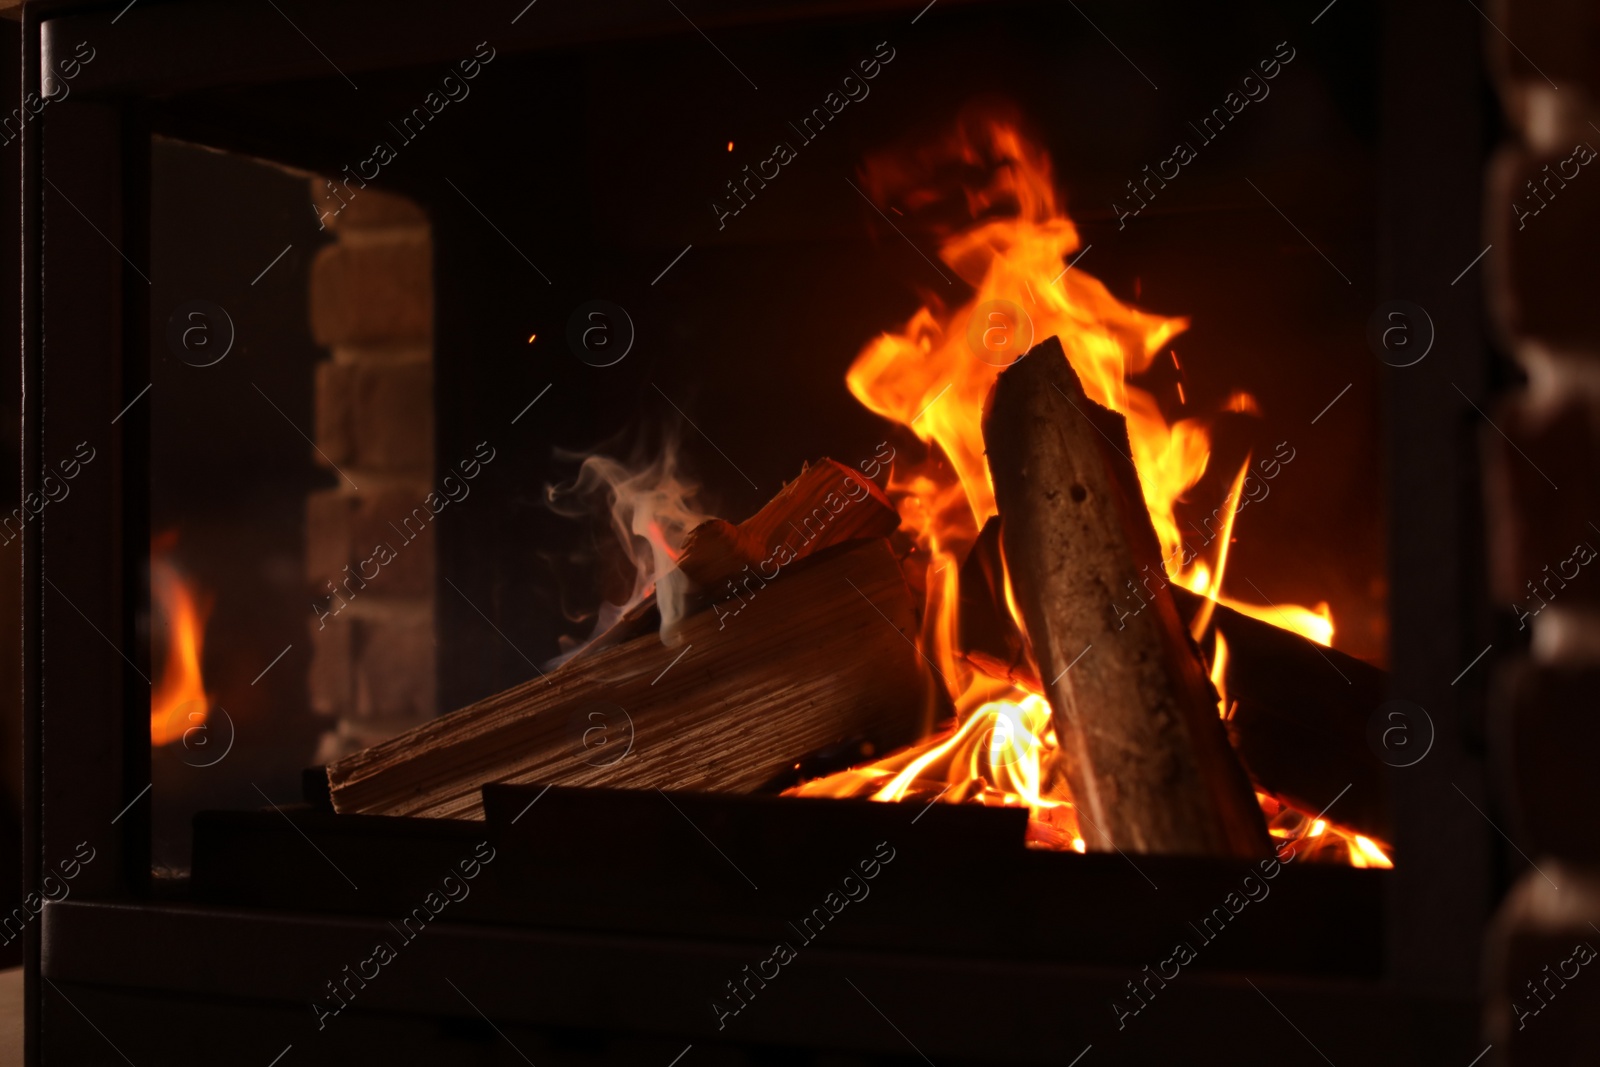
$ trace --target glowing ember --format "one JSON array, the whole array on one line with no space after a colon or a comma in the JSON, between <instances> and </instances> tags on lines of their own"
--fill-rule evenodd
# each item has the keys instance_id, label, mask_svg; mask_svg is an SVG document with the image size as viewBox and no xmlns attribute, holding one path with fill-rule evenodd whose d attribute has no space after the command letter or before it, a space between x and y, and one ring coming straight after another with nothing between
<instances>
[{"instance_id":1,"label":"glowing ember","mask_svg":"<svg viewBox=\"0 0 1600 1067\"><path fill-rule=\"evenodd\" d=\"M209 704L201 671L204 629L211 605L203 603L196 589L182 577L169 558L177 540L175 531L153 540L150 577L155 619L164 626L166 657L153 683L150 710L151 745L162 746L182 739L189 730L204 724Z\"/></svg>"},{"instance_id":2,"label":"glowing ember","mask_svg":"<svg viewBox=\"0 0 1600 1067\"><path fill-rule=\"evenodd\" d=\"M1057 772L1049 706L1042 696L978 671L957 652L958 569L983 523L997 512L982 441L982 408L998 372L1038 341L1056 335L1090 398L1124 416L1147 507L1162 548L1168 579L1211 600L1328 645L1334 628L1328 608L1244 604L1221 594L1233 524L1248 466L1240 470L1221 509L1212 557L1204 560L1184 545L1174 507L1205 473L1210 456L1209 422L1197 416L1168 423L1155 396L1129 381L1164 351L1182 373L1171 341L1188 326L1188 319L1152 314L1123 303L1078 264L1084 253L1076 229L1058 202L1049 158L1006 120L968 113L944 142L911 152L876 157L863 167L862 185L876 203L940 233L939 257L971 290L966 302L950 308L935 294L897 331L887 331L865 346L846 375L847 387L865 407L908 428L930 447L925 462L894 468L887 489L916 548L910 572L926 586L922 649L944 677L956 710L955 725L936 736L870 764L803 784L790 792L813 796L869 796L883 801L916 798L1029 808L1032 846L1084 850L1065 777ZM1321 823L1306 833L1304 815L1258 793L1275 837L1306 835L1305 848L1365 867L1390 864L1379 844ZM1226 646L1218 636L1210 670L1226 718ZM1255 399L1236 392L1224 409L1257 412ZM1210 604L1194 620L1197 641L1210 629ZM1019 617L1006 576L1006 599L1013 618Z\"/></svg>"}]
</instances>

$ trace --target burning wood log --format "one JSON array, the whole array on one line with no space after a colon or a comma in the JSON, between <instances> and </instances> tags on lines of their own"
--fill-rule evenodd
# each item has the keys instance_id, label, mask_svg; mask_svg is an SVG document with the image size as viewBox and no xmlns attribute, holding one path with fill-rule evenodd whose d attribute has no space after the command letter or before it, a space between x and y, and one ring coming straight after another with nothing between
<instances>
[{"instance_id":1,"label":"burning wood log","mask_svg":"<svg viewBox=\"0 0 1600 1067\"><path fill-rule=\"evenodd\" d=\"M1000 516L991 516L984 524L961 566L958 579L958 645L961 655L976 668L989 676L1009 681L1032 692L1043 692L1038 668L1023 636L1006 607L1000 540Z\"/></svg>"},{"instance_id":2,"label":"burning wood log","mask_svg":"<svg viewBox=\"0 0 1600 1067\"><path fill-rule=\"evenodd\" d=\"M676 565L687 580L686 593L691 611L720 600L729 605L736 603L740 588L825 549L851 541L885 537L897 530L900 517L876 483L832 459L824 458L803 467L799 475L751 517L735 525L718 517L702 523L687 534ZM657 629L662 621L653 592L572 658L586 657Z\"/></svg>"},{"instance_id":3,"label":"burning wood log","mask_svg":"<svg viewBox=\"0 0 1600 1067\"><path fill-rule=\"evenodd\" d=\"M688 533L677 566L698 589L713 592L722 583L755 572L758 576L827 547L850 540L887 537L899 526L899 516L881 489L870 480L838 462L826 458L808 466L752 517L736 525L720 519L709 520Z\"/></svg>"},{"instance_id":4,"label":"burning wood log","mask_svg":"<svg viewBox=\"0 0 1600 1067\"><path fill-rule=\"evenodd\" d=\"M1370 664L1219 604L1212 604L1211 626L1226 641L1228 656L1225 682L1232 713L1226 721L1227 732L1252 781L1263 790L1307 812L1321 811L1335 796L1340 799L1329 817L1358 833L1385 841L1394 840L1385 766L1369 746L1366 735L1368 719L1387 693L1385 672ZM997 516L985 524L960 571L960 643L962 655L978 669L1034 692L1043 692L1039 670L1006 607L1001 583L1000 524ZM1180 618L1187 628L1203 606L1204 598L1178 586L1170 587Z\"/></svg>"},{"instance_id":5,"label":"burning wood log","mask_svg":"<svg viewBox=\"0 0 1600 1067\"><path fill-rule=\"evenodd\" d=\"M910 593L887 541L879 539L834 548L742 588L737 610L700 612L682 622L679 647L665 647L654 633L585 657L330 765L327 775L336 812L481 819L481 786L498 782L749 792L771 782L809 753L853 741L885 750L913 739L927 698L928 674L914 644L918 624Z\"/></svg>"},{"instance_id":6,"label":"burning wood log","mask_svg":"<svg viewBox=\"0 0 1600 1067\"><path fill-rule=\"evenodd\" d=\"M1149 609L1120 618L1114 604L1122 589L1150 568L1160 574L1160 549L1143 502L1123 419L1088 399L1057 340L1051 337L1000 373L985 407L983 433L1002 526L1002 551L1025 628L1041 675L1087 847L1141 852L1253 856L1266 853L1269 841L1259 807L1217 715L1214 692L1167 589L1156 590Z\"/></svg>"},{"instance_id":7,"label":"burning wood log","mask_svg":"<svg viewBox=\"0 0 1600 1067\"><path fill-rule=\"evenodd\" d=\"M1307 812L1320 812L1338 798L1328 818L1359 833L1388 842L1394 841L1387 768L1366 737L1370 717L1387 696L1386 672L1370 664L1219 604L1213 606L1212 625L1227 643L1228 657L1224 685L1233 712L1225 724L1239 758L1262 789ZM1204 598L1175 586L1172 592L1185 625L1199 612Z\"/></svg>"}]
</instances>

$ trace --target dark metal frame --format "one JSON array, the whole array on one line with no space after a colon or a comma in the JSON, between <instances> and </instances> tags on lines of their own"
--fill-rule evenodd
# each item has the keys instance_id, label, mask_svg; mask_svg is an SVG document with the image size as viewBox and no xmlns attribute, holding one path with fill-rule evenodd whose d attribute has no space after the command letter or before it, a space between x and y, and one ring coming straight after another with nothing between
<instances>
[{"instance_id":1,"label":"dark metal frame","mask_svg":"<svg viewBox=\"0 0 1600 1067\"><path fill-rule=\"evenodd\" d=\"M23 132L23 499L42 495L44 475L85 441L96 451L96 464L85 471L75 507L45 508L23 534L23 698L26 764L24 882L27 893L42 893L52 865L70 858L75 842L88 842L96 857L69 884L74 894L105 899L138 899L148 886L148 815L132 802L150 779L147 728L133 711L145 705L147 661L135 639L135 609L142 601L144 521L148 421L137 404L116 418L148 380L143 345L144 281L124 257L144 259L143 160L148 143L127 105L69 100L50 104ZM26 963L28 1056L38 1063L44 1016L40 994L43 921L30 925ZM44 22L66 6L30 5L24 14L23 86L40 85ZM45 286L50 271L73 278L71 285ZM92 642L115 644L118 654L97 655ZM78 212L100 221L96 228L70 222ZM47 353L53 376L44 379Z\"/></svg>"},{"instance_id":2,"label":"dark metal frame","mask_svg":"<svg viewBox=\"0 0 1600 1067\"><path fill-rule=\"evenodd\" d=\"M1387 6L1384 57L1385 96L1383 241L1378 282L1388 290L1379 299L1407 299L1427 307L1439 331L1434 352L1418 366L1385 371L1385 419L1389 524L1391 694L1418 703L1432 715L1438 738L1429 759L1391 774L1399 847L1409 858L1396 872L1389 925L1391 973L1408 987L1463 991L1476 979L1481 952L1479 936L1495 898L1495 842L1475 804L1487 808L1482 728L1489 662L1468 678L1453 682L1487 643L1491 622L1486 590L1476 414L1461 396L1486 404L1490 358L1480 290L1450 281L1482 246L1483 176L1492 136L1481 26L1433 3Z\"/></svg>"},{"instance_id":3,"label":"dark metal frame","mask_svg":"<svg viewBox=\"0 0 1600 1067\"><path fill-rule=\"evenodd\" d=\"M51 43L104 40L65 101L50 104L23 133L23 493L41 495L44 474L86 440L98 453L66 504L46 508L24 533L25 884L30 892L83 840L97 855L71 883L72 902L50 905L28 931L27 984L28 1063L45 1063L53 1020L71 1017L65 1004L46 1001L46 977L79 989L139 982L200 998L212 991L205 976L231 953L253 948L271 956L291 941L310 951L334 929L364 937L362 922L177 907L150 900L147 699L148 651L135 626L145 600L149 424L146 284L149 126L144 101L175 91L327 75L326 62L312 51L290 57L257 44L280 17L268 6L145 2L142 22L114 45L103 34L122 3L42 0L24 8L23 86L38 86L44 49ZM1443 757L1423 774L1396 778L1403 864L1392 912L1391 977L1409 988L1470 995L1476 933L1491 902L1490 837L1470 809L1447 812L1450 781L1478 794L1482 763L1466 743L1478 691L1443 686L1474 650L1487 613L1471 594L1480 553L1470 439L1456 410L1416 395L1416 379L1393 377L1388 448L1395 535L1391 593L1396 691L1435 709ZM1483 79L1476 29L1437 36L1455 13L1432 1L1414 11L1390 13L1388 97L1394 106L1386 261L1396 294L1447 308L1454 323L1474 322L1470 298L1440 285L1475 247L1484 130L1435 127L1439 98L1469 111ZM520 957L509 933L458 931L429 949L447 974L489 961L504 981L489 1013L529 1023L605 1026L616 1018L574 1002L564 1017L553 1007L583 952L622 968L662 949L630 940L525 934ZM361 2L326 24L320 43L349 72L445 58L423 34L398 41L374 38L365 27L386 21L426 25L437 16L436 4ZM507 34L502 12L493 12L494 32L512 49L564 44L682 30L669 6L629 0L619 4L570 6L569 15ZM831 975L877 974L906 993L959 989L964 983L923 962L839 955L825 961ZM1125 976L1022 965L1013 977L1040 981L1047 1003L1102 1003ZM849 4L780 4L753 15L733 0L700 5L702 26L858 11ZM1488 366L1482 338L1467 328L1439 356L1476 393ZM158 959L135 979L106 962L155 951L170 937L206 961L191 968ZM509 995L513 960L527 961L541 955L540 982L555 1000L539 1008ZM1037 1051L1065 1048L1075 1011L1052 1023L1014 1019ZM751 1038L777 1042L800 1029L820 1036L823 1018L782 1015L758 1025ZM238 990L282 1007L294 994L286 977L268 971ZM697 944L677 947L679 961L703 958L706 981L745 956ZM1384 994L1377 988L1316 989L1323 1005L1365 1006ZM1419 148L1455 195L1439 202L1437 186L1409 188ZM399 983L371 1003L397 1011L429 1010ZM893 1045L828 1022L831 1040L889 1053ZM955 1027L928 1051L982 1058ZM1203 978L1217 1004L1239 993L1238 982ZM467 34L490 13L471 9L452 13ZM932 1017L960 1018L961 1005L946 994ZM640 1028L659 1031L673 1023L641 1017ZM1434 78L1407 63L1428 56ZM1448 855L1429 855L1429 842L1448 842ZM1424 617L1435 631L1424 639L1415 627ZM679 980L657 967L662 985Z\"/></svg>"}]
</instances>

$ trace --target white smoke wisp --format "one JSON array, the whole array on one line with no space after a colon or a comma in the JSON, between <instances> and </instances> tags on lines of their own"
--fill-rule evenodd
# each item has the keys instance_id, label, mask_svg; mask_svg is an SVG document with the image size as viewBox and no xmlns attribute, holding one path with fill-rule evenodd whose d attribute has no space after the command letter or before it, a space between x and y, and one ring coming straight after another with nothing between
<instances>
[{"instance_id":1,"label":"white smoke wisp","mask_svg":"<svg viewBox=\"0 0 1600 1067\"><path fill-rule=\"evenodd\" d=\"M633 573L633 587L623 602L602 602L590 637L557 656L552 665L565 661L583 649L654 592L661 617L661 637L664 644L677 644L676 627L686 611L687 580L675 563L688 532L712 516L699 506L700 485L681 471L676 438L669 436L655 456L641 465L629 465L612 457L593 453L584 457L573 481L546 487L546 500L554 512L574 518L594 516L597 499L602 500L611 535Z\"/></svg>"}]
</instances>

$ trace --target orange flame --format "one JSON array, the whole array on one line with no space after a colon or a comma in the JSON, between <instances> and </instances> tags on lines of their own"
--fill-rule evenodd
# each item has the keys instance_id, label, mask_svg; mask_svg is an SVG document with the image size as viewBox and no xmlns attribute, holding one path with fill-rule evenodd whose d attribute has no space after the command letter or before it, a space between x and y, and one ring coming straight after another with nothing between
<instances>
[{"instance_id":1,"label":"orange flame","mask_svg":"<svg viewBox=\"0 0 1600 1067\"><path fill-rule=\"evenodd\" d=\"M1174 507L1204 474L1211 455L1208 422L1196 416L1168 422L1155 395L1131 381L1165 350L1180 370L1170 342L1188 326L1188 318L1150 313L1122 302L1079 264L1089 252L1057 199L1050 159L1009 120L969 111L945 140L910 151L880 155L865 163L861 182L874 201L941 234L939 257L970 290L970 298L953 308L932 294L899 331L886 331L865 346L845 376L849 390L868 409L909 429L930 446L924 462L894 468L887 488L924 567L926 595L922 648L948 681L958 718L952 729L879 761L797 786L795 794L898 800L912 795L1030 809L1030 843L1043 847L1084 849L1066 780L1055 768L1056 743L1045 698L976 670L957 652L957 570L983 523L997 512L982 441L982 409L997 374L1039 340L1056 335L1090 398L1124 416L1135 467L1171 580L1208 598L1323 642L1332 640L1329 609L1243 604L1220 594L1234 522L1248 468L1239 470L1223 507L1210 560L1185 549ZM1367 839L1342 834L1351 864L1387 863L1382 848ZM1280 836L1300 827L1292 810L1264 796ZM1226 669L1226 647L1218 637L1211 673L1221 692ZM1255 398L1235 392L1224 410L1258 412ZM1198 638L1210 625L1209 603L1193 631ZM1006 576L1006 600L1020 624Z\"/></svg>"},{"instance_id":2,"label":"orange flame","mask_svg":"<svg viewBox=\"0 0 1600 1067\"><path fill-rule=\"evenodd\" d=\"M1222 634L1218 632L1214 636L1215 644L1209 671L1209 677L1218 694L1219 715L1224 719L1231 718L1233 708L1229 703L1226 687L1226 679L1228 656L1227 644Z\"/></svg>"},{"instance_id":3,"label":"orange flame","mask_svg":"<svg viewBox=\"0 0 1600 1067\"><path fill-rule=\"evenodd\" d=\"M185 580L168 558L177 538L170 534L152 541L151 590L156 617L165 622L166 654L163 666L157 673L151 695L150 726L152 745L161 746L179 740L191 729L204 723L209 703L204 684L201 667L205 626L211 605L202 602L197 590Z\"/></svg>"}]
</instances>

